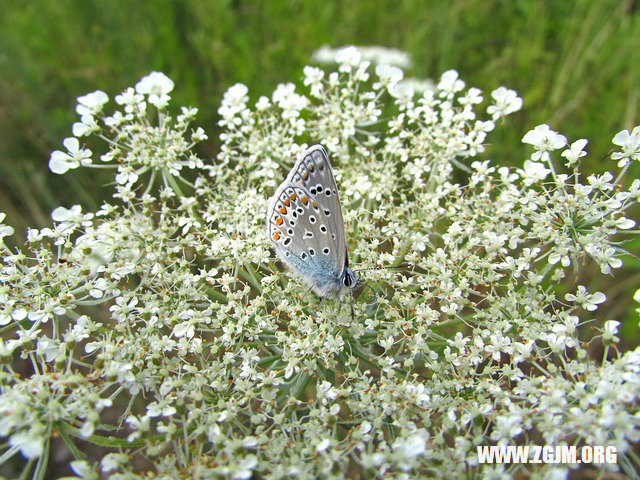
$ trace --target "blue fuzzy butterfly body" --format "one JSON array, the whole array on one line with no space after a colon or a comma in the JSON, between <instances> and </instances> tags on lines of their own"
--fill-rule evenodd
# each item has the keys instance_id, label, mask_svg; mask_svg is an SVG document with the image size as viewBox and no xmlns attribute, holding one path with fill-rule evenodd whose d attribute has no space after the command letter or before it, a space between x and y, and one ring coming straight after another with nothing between
<instances>
[{"instance_id":1,"label":"blue fuzzy butterfly body","mask_svg":"<svg viewBox=\"0 0 640 480\"><path fill-rule=\"evenodd\" d=\"M341 298L358 284L355 273L348 267L348 255L342 213L335 180L327 153L321 145L314 145L301 154L288 175L270 199L267 214L267 224L268 236L273 245L278 256L288 268L306 283L322 298L329 296Z\"/></svg>"}]
</instances>

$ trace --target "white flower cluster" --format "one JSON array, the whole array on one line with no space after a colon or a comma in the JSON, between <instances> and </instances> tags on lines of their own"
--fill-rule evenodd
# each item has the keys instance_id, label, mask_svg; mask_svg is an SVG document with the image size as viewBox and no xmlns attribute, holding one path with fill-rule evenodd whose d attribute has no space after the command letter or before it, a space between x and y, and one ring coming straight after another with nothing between
<instances>
[{"instance_id":1,"label":"white flower cluster","mask_svg":"<svg viewBox=\"0 0 640 480\"><path fill-rule=\"evenodd\" d=\"M346 46L334 48L325 45L313 53L312 58L316 63L323 64L335 64L342 65L347 64L356 65L363 61L382 67L393 67L397 70L404 71L411 68L413 64L412 60L409 54L401 50L377 46ZM401 80L398 84L407 92L417 92L421 94L426 91L435 89L434 81L427 79L409 77Z\"/></svg>"},{"instance_id":2,"label":"white flower cluster","mask_svg":"<svg viewBox=\"0 0 640 480\"><path fill-rule=\"evenodd\" d=\"M622 461L610 468L631 472L626 455L639 439L640 350L620 352L618 322L610 319L599 330L582 327L607 296L572 283L573 274L591 261L607 274L622 264L620 238L636 224L624 215L640 199L640 180L625 186L623 174L638 156L640 128L615 135L620 174L579 175L586 139L571 143L544 124L523 136L535 151L517 170L477 159L496 120L521 108L517 93L502 87L491 93L488 106L480 90L466 87L455 71L445 72L434 86L418 94L402 83L404 72L395 64L372 66L356 49L339 53L337 71L304 68L304 92L287 83L251 104L248 89L239 83L228 90L220 107L220 154L207 166L192 153L192 145L206 137L200 128L184 137L195 110L184 108L175 122L167 112L172 81L156 72L115 98L122 110L105 116L106 95L99 92L80 98L74 137L64 141L67 153L53 152L50 168L57 173L92 164L93 154L79 142L89 134L108 140L102 160L117 167L114 198L96 212L84 213L79 206L54 209L52 228L28 231L26 252L1 249L0 280L0 402L1 461L24 456L42 479L53 442L62 442L75 458L70 466L77 478L143 479L152 474L161 478L453 478L504 478L527 474L526 465L477 465L477 446L492 444L614 444ZM408 269L363 271L370 289L349 309L330 301L322 304L291 276L280 271L270 252L263 222L267 201L297 156L309 143L322 143L329 151L341 192L349 248L354 264L379 265L408 262ZM536 469L535 475L567 475L569 466L548 465ZM86 441L105 449L102 458L86 458L81 451ZM585 341L604 346L603 358L590 358ZM13 235L11 227L0 225L0 236ZM193 170L193 179L180 176L184 166Z\"/></svg>"},{"instance_id":3,"label":"white flower cluster","mask_svg":"<svg viewBox=\"0 0 640 480\"><path fill-rule=\"evenodd\" d=\"M153 72L136 83L135 89L129 88L114 99L124 110L118 111L107 117L103 112L104 105L108 102L108 96L99 90L78 98L77 114L81 115L81 120L73 125L73 136L62 141L66 151L53 151L48 167L55 173L61 174L81 166L118 169L115 176L119 197L132 197L140 176L150 173L149 178L144 184L149 192L159 176L164 184L180 195L181 191L180 183L193 187L181 174L183 167L203 169L204 163L192 151L194 144L207 138L202 128L191 131L189 139L185 139L189 124L195 117L198 109L185 107L175 121L166 115L160 117L162 121L156 122L146 109L149 104L163 112L171 97L167 94L175 88L173 82L161 72ZM108 139L110 148L99 157L104 165L95 165L92 150L80 147L80 139L98 133L104 139Z\"/></svg>"},{"instance_id":4,"label":"white flower cluster","mask_svg":"<svg viewBox=\"0 0 640 480\"><path fill-rule=\"evenodd\" d=\"M376 64L386 64L405 69L412 67L411 57L407 52L396 49L377 46L348 46L333 48L325 45L312 54L313 61L323 64L329 64L336 63L340 64L345 63L345 59L350 59L357 55L363 60Z\"/></svg>"}]
</instances>

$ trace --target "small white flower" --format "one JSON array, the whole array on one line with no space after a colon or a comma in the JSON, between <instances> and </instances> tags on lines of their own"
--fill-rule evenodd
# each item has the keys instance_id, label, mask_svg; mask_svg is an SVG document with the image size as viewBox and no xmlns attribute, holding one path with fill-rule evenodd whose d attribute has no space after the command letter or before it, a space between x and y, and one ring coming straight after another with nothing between
<instances>
[{"instance_id":1,"label":"small white flower","mask_svg":"<svg viewBox=\"0 0 640 480\"><path fill-rule=\"evenodd\" d=\"M257 456L250 454L242 458L232 478L235 480L247 480L253 477L253 471L258 464Z\"/></svg>"},{"instance_id":2,"label":"small white flower","mask_svg":"<svg viewBox=\"0 0 640 480\"><path fill-rule=\"evenodd\" d=\"M371 454L365 452L362 455L362 463L364 468L368 469L377 467L382 464L384 460L384 456L382 453L378 452Z\"/></svg>"},{"instance_id":3,"label":"small white flower","mask_svg":"<svg viewBox=\"0 0 640 480\"><path fill-rule=\"evenodd\" d=\"M575 295L569 293L565 295L565 299L573 302L580 305L584 308L589 311L593 311L597 309L597 305L602 303L606 300L606 296L601 292L597 292L593 294L589 294L584 286L579 285L577 291Z\"/></svg>"},{"instance_id":4,"label":"small white flower","mask_svg":"<svg viewBox=\"0 0 640 480\"><path fill-rule=\"evenodd\" d=\"M135 89L138 94L144 95L148 95L148 101L158 108L162 108L166 106L171 97L167 94L174 89L174 82L161 72L151 72L150 74L144 77L136 84Z\"/></svg>"},{"instance_id":5,"label":"small white flower","mask_svg":"<svg viewBox=\"0 0 640 480\"><path fill-rule=\"evenodd\" d=\"M601 175L590 175L587 179L588 183L594 188L604 191L612 190L615 186L610 182L613 180L613 176L610 172L606 172ZM620 208L621 204L615 197L609 200L608 208L612 209L616 209Z\"/></svg>"},{"instance_id":6,"label":"small white flower","mask_svg":"<svg viewBox=\"0 0 640 480\"><path fill-rule=\"evenodd\" d=\"M359 434L364 435L370 432L372 428L372 427L371 423L365 420L360 425L357 430Z\"/></svg>"},{"instance_id":7,"label":"small white flower","mask_svg":"<svg viewBox=\"0 0 640 480\"><path fill-rule=\"evenodd\" d=\"M109 99L106 93L100 90L97 90L93 92L77 98L78 104L76 107L76 111L79 115L92 117L101 112L103 106L107 103Z\"/></svg>"},{"instance_id":8,"label":"small white flower","mask_svg":"<svg viewBox=\"0 0 640 480\"><path fill-rule=\"evenodd\" d=\"M619 217L619 218L615 220L615 223L616 227L622 230L626 230L630 229L634 227L636 223L634 220L629 219L625 217Z\"/></svg>"},{"instance_id":9,"label":"small white flower","mask_svg":"<svg viewBox=\"0 0 640 480\"><path fill-rule=\"evenodd\" d=\"M76 321L75 325L66 333L64 338L66 343L72 341L77 343L89 337L89 334L96 328L89 318L85 315L81 315Z\"/></svg>"},{"instance_id":10,"label":"small white flower","mask_svg":"<svg viewBox=\"0 0 640 480\"><path fill-rule=\"evenodd\" d=\"M550 129L548 125L543 124L526 133L522 139L522 142L533 145L536 151L531 156L532 160L549 160L549 152L561 148L567 144L566 137Z\"/></svg>"},{"instance_id":11,"label":"small white flower","mask_svg":"<svg viewBox=\"0 0 640 480\"><path fill-rule=\"evenodd\" d=\"M139 177L136 171L134 171L133 166L129 165L121 165L118 169L118 173L115 178L116 182L121 185L131 185L137 181Z\"/></svg>"},{"instance_id":12,"label":"small white flower","mask_svg":"<svg viewBox=\"0 0 640 480\"><path fill-rule=\"evenodd\" d=\"M92 133L99 130L99 127L94 117L90 115L82 115L81 121L73 124L72 128L73 136L78 137L87 136Z\"/></svg>"},{"instance_id":13,"label":"small white flower","mask_svg":"<svg viewBox=\"0 0 640 480\"><path fill-rule=\"evenodd\" d=\"M492 116L494 121L521 109L523 103L522 98L518 97L516 91L504 87L500 87L491 93L494 103L487 108L487 113Z\"/></svg>"},{"instance_id":14,"label":"small white flower","mask_svg":"<svg viewBox=\"0 0 640 480\"><path fill-rule=\"evenodd\" d=\"M396 439L392 445L392 448L403 458L408 460L416 457L422 454L426 451L426 439L427 435L425 431L419 431L419 432L408 437ZM409 467L407 464L407 470Z\"/></svg>"},{"instance_id":15,"label":"small white flower","mask_svg":"<svg viewBox=\"0 0 640 480\"><path fill-rule=\"evenodd\" d=\"M325 72L321 69L311 66L305 66L303 71L305 78L303 83L306 85L312 85L321 82L324 77Z\"/></svg>"},{"instance_id":16,"label":"small white flower","mask_svg":"<svg viewBox=\"0 0 640 480\"><path fill-rule=\"evenodd\" d=\"M263 111L267 109L271 106L271 104L268 98L268 97L264 96L260 96L259 100L257 101L255 105L257 110L259 111Z\"/></svg>"},{"instance_id":17,"label":"small white flower","mask_svg":"<svg viewBox=\"0 0 640 480\"><path fill-rule=\"evenodd\" d=\"M89 295L94 298L103 298L105 290L107 290L108 286L106 279L102 278L98 278L95 282L93 282L92 288L89 289Z\"/></svg>"},{"instance_id":18,"label":"small white flower","mask_svg":"<svg viewBox=\"0 0 640 480\"><path fill-rule=\"evenodd\" d=\"M375 72L378 77L380 81L374 84L374 89L381 88L379 87L394 85L401 81L403 77L403 71L399 68L393 66L387 65L376 65Z\"/></svg>"},{"instance_id":19,"label":"small white flower","mask_svg":"<svg viewBox=\"0 0 640 480\"><path fill-rule=\"evenodd\" d=\"M119 469L121 465L125 464L129 461L129 457L125 454L121 453L116 453L112 452L105 455L102 459L100 463L102 472L107 473Z\"/></svg>"},{"instance_id":20,"label":"small white flower","mask_svg":"<svg viewBox=\"0 0 640 480\"><path fill-rule=\"evenodd\" d=\"M389 86L388 90L390 95L395 98L399 100L401 103L405 103L411 100L414 94L413 88L409 84L401 83L397 83Z\"/></svg>"},{"instance_id":21,"label":"small white flower","mask_svg":"<svg viewBox=\"0 0 640 480\"><path fill-rule=\"evenodd\" d=\"M323 398L331 400L335 400L338 396L338 391L334 388L330 382L324 381L318 386L318 395Z\"/></svg>"},{"instance_id":22,"label":"small white flower","mask_svg":"<svg viewBox=\"0 0 640 480\"><path fill-rule=\"evenodd\" d=\"M123 92L115 97L116 103L120 105L124 105L128 107L135 106L141 104L144 100L144 96L136 92L133 88L129 87ZM124 109L128 112L131 112L131 108Z\"/></svg>"},{"instance_id":23,"label":"small white flower","mask_svg":"<svg viewBox=\"0 0 640 480\"><path fill-rule=\"evenodd\" d=\"M340 71L349 71L351 68L356 67L360 64L362 57L361 53L356 47L352 46L348 46L341 49L336 52L335 57L336 62L340 65Z\"/></svg>"},{"instance_id":24,"label":"small white flower","mask_svg":"<svg viewBox=\"0 0 640 480\"><path fill-rule=\"evenodd\" d=\"M321 453L327 450L327 448L331 445L331 441L329 438L325 438L318 443L316 447L316 451L320 453Z\"/></svg>"},{"instance_id":25,"label":"small white flower","mask_svg":"<svg viewBox=\"0 0 640 480\"><path fill-rule=\"evenodd\" d=\"M82 209L80 205L73 205L70 209L60 206L54 209L51 214L51 217L54 222L69 223L79 223L82 219Z\"/></svg>"},{"instance_id":26,"label":"small white flower","mask_svg":"<svg viewBox=\"0 0 640 480\"><path fill-rule=\"evenodd\" d=\"M386 350L390 349L393 345L394 344L394 340L393 336L390 336L389 338L383 339L378 340L379 345Z\"/></svg>"},{"instance_id":27,"label":"small white flower","mask_svg":"<svg viewBox=\"0 0 640 480\"><path fill-rule=\"evenodd\" d=\"M587 155L587 153L584 148L588 142L586 139L580 139L573 143L572 143L570 147L562 152L561 155L567 159L567 165L569 166L573 165L577 163L579 159Z\"/></svg>"},{"instance_id":28,"label":"small white flower","mask_svg":"<svg viewBox=\"0 0 640 480\"><path fill-rule=\"evenodd\" d=\"M105 117L103 121L107 126L115 129L123 123L124 123L126 119L124 115L120 111L116 111L112 116ZM107 160L108 156L105 154L101 156L101 160L106 161L110 161L110 158Z\"/></svg>"},{"instance_id":29,"label":"small white flower","mask_svg":"<svg viewBox=\"0 0 640 480\"><path fill-rule=\"evenodd\" d=\"M504 253L507 251L502 248L509 237L505 234L498 235L494 232L489 231L485 231L483 234L485 241L483 244L487 252L499 252Z\"/></svg>"},{"instance_id":30,"label":"small white flower","mask_svg":"<svg viewBox=\"0 0 640 480\"><path fill-rule=\"evenodd\" d=\"M622 147L622 152L614 152L610 157L615 160L620 160L618 164L619 167L623 167L630 160L640 160L640 126L636 126L630 134L628 130L624 130L615 135L612 141L613 144Z\"/></svg>"},{"instance_id":31,"label":"small white flower","mask_svg":"<svg viewBox=\"0 0 640 480\"><path fill-rule=\"evenodd\" d=\"M453 95L455 93L462 90L465 86L465 82L459 78L458 72L454 70L449 70L443 73L437 86L437 89L441 91L443 96Z\"/></svg>"},{"instance_id":32,"label":"small white flower","mask_svg":"<svg viewBox=\"0 0 640 480\"><path fill-rule=\"evenodd\" d=\"M272 96L272 101L286 112L282 115L286 117L293 115L297 116L298 112L307 106L309 102L307 98L302 95L295 93L295 86L292 82L287 84L279 84L276 88Z\"/></svg>"},{"instance_id":33,"label":"small white flower","mask_svg":"<svg viewBox=\"0 0 640 480\"><path fill-rule=\"evenodd\" d=\"M28 428L30 429L22 430L13 434L9 439L9 445L13 447L17 447L25 458L30 459L38 458L42 454L44 446L44 441L43 432L40 432L38 428Z\"/></svg>"},{"instance_id":34,"label":"small white flower","mask_svg":"<svg viewBox=\"0 0 640 480\"><path fill-rule=\"evenodd\" d=\"M191 140L196 143L201 142L208 139L208 137L205 132L201 127L198 127L197 129L193 131L191 136Z\"/></svg>"},{"instance_id":35,"label":"small white flower","mask_svg":"<svg viewBox=\"0 0 640 480\"><path fill-rule=\"evenodd\" d=\"M86 479L94 478L97 479L99 475L93 471L89 464L86 460L76 460L69 463L69 465L73 472L81 478Z\"/></svg>"},{"instance_id":36,"label":"small white flower","mask_svg":"<svg viewBox=\"0 0 640 480\"><path fill-rule=\"evenodd\" d=\"M524 181L525 185L531 185L545 179L551 171L551 170L545 167L543 163L526 160L524 163L524 170L520 171Z\"/></svg>"},{"instance_id":37,"label":"small white flower","mask_svg":"<svg viewBox=\"0 0 640 480\"><path fill-rule=\"evenodd\" d=\"M81 149L77 138L73 137L69 137L64 140L63 143L68 152L64 152L56 150L51 155L49 165L51 171L58 174L62 174L70 169L74 169L82 165L87 165L91 164L91 158L92 152L88 149Z\"/></svg>"},{"instance_id":38,"label":"small white flower","mask_svg":"<svg viewBox=\"0 0 640 480\"><path fill-rule=\"evenodd\" d=\"M7 215L3 212L0 212L0 242L2 242L3 238L9 236L13 235L14 231L14 229L10 226L5 225L2 223Z\"/></svg>"},{"instance_id":39,"label":"small white flower","mask_svg":"<svg viewBox=\"0 0 640 480\"><path fill-rule=\"evenodd\" d=\"M88 438L92 436L95 431L95 423L92 421L87 420L83 424L79 432L81 437L84 438Z\"/></svg>"},{"instance_id":40,"label":"small white flower","mask_svg":"<svg viewBox=\"0 0 640 480\"><path fill-rule=\"evenodd\" d=\"M227 90L224 94L222 103L226 105L232 106L245 105L248 99L247 95L248 91L248 87L241 83L236 83Z\"/></svg>"},{"instance_id":41,"label":"small white flower","mask_svg":"<svg viewBox=\"0 0 640 480\"><path fill-rule=\"evenodd\" d=\"M615 335L618 333L618 327L621 322L613 320L607 320L604 325L603 334L602 338L604 343L618 342L619 338Z\"/></svg>"},{"instance_id":42,"label":"small white flower","mask_svg":"<svg viewBox=\"0 0 640 480\"><path fill-rule=\"evenodd\" d=\"M10 323L13 317L9 314L8 310L3 310L5 311L0 311L0 326L2 326L6 325Z\"/></svg>"},{"instance_id":43,"label":"small white flower","mask_svg":"<svg viewBox=\"0 0 640 480\"><path fill-rule=\"evenodd\" d=\"M45 337L40 337L38 340L36 351L37 354L43 356L46 362L50 362L55 361L59 357L64 355L64 349L62 345L56 340Z\"/></svg>"},{"instance_id":44,"label":"small white flower","mask_svg":"<svg viewBox=\"0 0 640 480\"><path fill-rule=\"evenodd\" d=\"M310 92L312 96L317 97L320 95L322 85L322 81L324 77L325 72L319 68L310 66L305 66L303 72L304 70L304 85L309 86L311 90ZM260 110L257 104L256 107Z\"/></svg>"},{"instance_id":45,"label":"small white flower","mask_svg":"<svg viewBox=\"0 0 640 480\"><path fill-rule=\"evenodd\" d=\"M178 338L182 337L191 338L195 335L195 327L191 321L186 321L176 325L173 330L174 335Z\"/></svg>"},{"instance_id":46,"label":"small white flower","mask_svg":"<svg viewBox=\"0 0 640 480\"><path fill-rule=\"evenodd\" d=\"M548 260L549 264L554 265L556 264L562 260L561 265L565 267L568 267L571 263L570 259L568 255L563 255L557 252L553 252L549 255Z\"/></svg>"}]
</instances>

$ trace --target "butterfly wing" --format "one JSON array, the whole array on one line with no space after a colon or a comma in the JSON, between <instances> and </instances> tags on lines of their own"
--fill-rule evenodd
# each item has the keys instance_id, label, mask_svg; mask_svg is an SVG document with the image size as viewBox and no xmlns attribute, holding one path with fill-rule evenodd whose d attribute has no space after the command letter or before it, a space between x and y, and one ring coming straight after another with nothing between
<instances>
[{"instance_id":1,"label":"butterfly wing","mask_svg":"<svg viewBox=\"0 0 640 480\"><path fill-rule=\"evenodd\" d=\"M279 257L302 278L313 287L318 295L323 296L329 293L337 293L341 287L339 279L345 268L347 260L347 252L342 213L336 185L328 157L323 147L317 145L308 149L300 155L286 179L278 188L269 203L267 215L267 226L269 238L273 244Z\"/></svg>"}]
</instances>

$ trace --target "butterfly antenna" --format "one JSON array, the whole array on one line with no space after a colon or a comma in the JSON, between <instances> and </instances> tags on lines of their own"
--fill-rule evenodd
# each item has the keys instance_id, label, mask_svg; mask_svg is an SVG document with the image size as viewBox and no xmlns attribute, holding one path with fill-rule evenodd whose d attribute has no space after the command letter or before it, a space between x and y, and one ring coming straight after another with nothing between
<instances>
[{"instance_id":1,"label":"butterfly antenna","mask_svg":"<svg viewBox=\"0 0 640 480\"><path fill-rule=\"evenodd\" d=\"M376 270L389 269L399 269L412 267L415 265L408 263L403 263L395 266L385 266L373 267L356 269L352 270L355 272L366 271Z\"/></svg>"}]
</instances>

